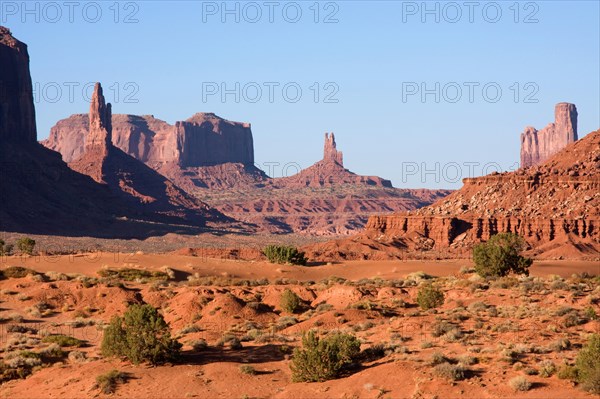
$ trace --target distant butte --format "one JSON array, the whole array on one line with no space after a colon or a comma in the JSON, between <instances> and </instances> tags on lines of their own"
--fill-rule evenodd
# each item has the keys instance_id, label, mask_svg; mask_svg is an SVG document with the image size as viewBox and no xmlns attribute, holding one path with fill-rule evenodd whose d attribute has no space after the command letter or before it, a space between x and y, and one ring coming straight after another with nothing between
<instances>
[{"instance_id":1,"label":"distant butte","mask_svg":"<svg viewBox=\"0 0 600 399\"><path fill-rule=\"evenodd\" d=\"M539 131L532 127L528 126L521 135L521 152L520 157L521 167L528 167L540 164L561 150L569 144L578 140L577 131L577 120L578 114L575 104L564 103L558 103L555 107L555 121Z\"/></svg>"}]
</instances>

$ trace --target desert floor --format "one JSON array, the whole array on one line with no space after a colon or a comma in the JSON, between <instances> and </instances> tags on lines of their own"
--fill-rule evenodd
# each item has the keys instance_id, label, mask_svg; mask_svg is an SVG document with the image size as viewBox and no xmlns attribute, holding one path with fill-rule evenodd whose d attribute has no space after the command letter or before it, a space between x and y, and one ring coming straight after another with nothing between
<instances>
[{"instance_id":1,"label":"desert floor","mask_svg":"<svg viewBox=\"0 0 600 399\"><path fill-rule=\"evenodd\" d=\"M2 258L1 270L11 266L23 266L45 274L0 280L0 312L3 360L17 358L22 351L43 352L48 346L43 337L59 333L83 340L82 348L63 347L63 357L37 367L29 377L0 384L0 398L73 398L106 396L95 386L96 377L114 368L129 374L129 381L118 385L111 397L136 398L436 398L594 398L569 380L557 378L557 371L546 377L541 371L551 363L559 370L564 362L571 364L590 333L600 331L600 323L588 313L600 314L600 283L582 273L600 274L598 262L551 261L534 262L529 278L508 277L487 282L471 272L470 260L430 261L354 261L310 267L275 265L260 261L246 261L182 255L105 252L73 255ZM134 302L145 302L161 309L174 334L184 346L181 362L155 367L102 358L99 348L103 326ZM318 383L292 383L290 367L292 348L301 346L302 333L313 328L324 334L332 330L350 332L362 341L361 349L378 348L358 366L339 379ZM99 270L126 268L145 270L170 270L173 278L168 281L118 281L98 277ZM418 287L424 281L433 282L444 290L445 302L439 309L424 311L415 304ZM442 355L449 363L465 365L465 379L454 381L436 372L434 359ZM303 299L303 309L293 314L281 310L281 293L288 288ZM533 384L527 392L515 392L508 381L522 375ZM232 335L242 342L242 348L229 346ZM254 374L242 373L241 365L253 366ZM193 343L206 342L207 348L194 349ZM9 329L13 325L25 326L18 332Z\"/></svg>"}]
</instances>

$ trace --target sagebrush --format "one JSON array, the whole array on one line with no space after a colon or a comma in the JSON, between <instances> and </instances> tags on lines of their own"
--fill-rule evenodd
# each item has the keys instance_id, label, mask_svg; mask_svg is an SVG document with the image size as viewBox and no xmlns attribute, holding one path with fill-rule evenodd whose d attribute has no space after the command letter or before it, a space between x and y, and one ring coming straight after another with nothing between
<instances>
[{"instance_id":1,"label":"sagebrush","mask_svg":"<svg viewBox=\"0 0 600 399\"><path fill-rule=\"evenodd\" d=\"M176 360L182 346L179 342L171 337L170 330L162 315L153 307L147 304L143 305L134 304L129 307L123 317L115 316L105 331L101 346L102 355L108 357L124 357L136 364L148 362L154 365Z\"/></svg>"}]
</instances>

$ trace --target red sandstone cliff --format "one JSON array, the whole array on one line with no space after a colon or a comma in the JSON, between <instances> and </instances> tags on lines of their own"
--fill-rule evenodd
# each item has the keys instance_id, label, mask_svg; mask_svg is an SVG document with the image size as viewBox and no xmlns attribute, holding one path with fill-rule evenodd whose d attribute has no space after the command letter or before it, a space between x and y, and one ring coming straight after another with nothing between
<instances>
[{"instance_id":1,"label":"red sandstone cliff","mask_svg":"<svg viewBox=\"0 0 600 399\"><path fill-rule=\"evenodd\" d=\"M473 244L487 240L492 235L502 232L514 232L524 237L528 244L530 254L540 257L588 258L597 259L600 254L600 131L596 131L569 145L541 165L508 173L495 173L484 177L464 179L464 187L430 206L413 211L391 215L370 217L363 233L348 239L319 244L306 248L309 255L315 258L394 258L410 256L468 256Z\"/></svg>"},{"instance_id":2,"label":"red sandstone cliff","mask_svg":"<svg viewBox=\"0 0 600 399\"><path fill-rule=\"evenodd\" d=\"M279 233L301 232L311 234L349 234L363 228L370 215L385 212L395 212L414 209L428 204L448 194L448 190L403 189L393 188L390 181L374 176L360 176L344 168L342 153L337 150L334 134L326 134L323 159L292 177L272 179L248 161L253 160L252 137L249 124L228 121L211 114L200 113L174 127L151 116L112 115L112 144L154 169L191 195L201 198L215 208L237 219L258 225L264 230ZM61 152L65 160L82 153L89 126L86 115L75 115L56 124L44 145ZM228 160L232 162L211 164Z\"/></svg>"},{"instance_id":3,"label":"red sandstone cliff","mask_svg":"<svg viewBox=\"0 0 600 399\"><path fill-rule=\"evenodd\" d=\"M112 144L112 124L111 105L105 103L101 85L97 83L95 89L90 106L89 119L89 131L85 139L84 152L79 158L69 164L72 169L93 178L97 182L106 184L111 191L130 206L148 217L170 222L185 221L190 222L197 226L202 226L207 219L212 220L225 219L223 215L216 211L209 208L206 204L187 194L169 180L141 162L123 152Z\"/></svg>"},{"instance_id":4,"label":"red sandstone cliff","mask_svg":"<svg viewBox=\"0 0 600 399\"><path fill-rule=\"evenodd\" d=\"M26 45L15 39L7 28L0 26L0 59L2 60L0 92L0 141L5 141L29 143L35 143L37 139L35 119L35 112L33 101L32 83L29 71L29 57Z\"/></svg>"},{"instance_id":5,"label":"red sandstone cliff","mask_svg":"<svg viewBox=\"0 0 600 399\"><path fill-rule=\"evenodd\" d=\"M527 127L521 135L521 167L528 167L539 164L543 162L558 152L570 143L577 141L577 119L578 113L575 105L568 103L560 103L555 106L555 121L539 131L532 127Z\"/></svg>"}]
</instances>

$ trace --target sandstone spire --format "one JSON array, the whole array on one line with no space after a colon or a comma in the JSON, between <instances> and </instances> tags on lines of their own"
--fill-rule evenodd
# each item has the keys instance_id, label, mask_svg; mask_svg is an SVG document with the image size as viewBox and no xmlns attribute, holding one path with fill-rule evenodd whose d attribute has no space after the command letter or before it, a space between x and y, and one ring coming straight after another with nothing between
<instances>
[{"instance_id":1,"label":"sandstone spire","mask_svg":"<svg viewBox=\"0 0 600 399\"><path fill-rule=\"evenodd\" d=\"M337 151L334 133L325 133L324 156L322 161L329 162L334 162L343 167L343 155L341 151Z\"/></svg>"},{"instance_id":2,"label":"sandstone spire","mask_svg":"<svg viewBox=\"0 0 600 399\"><path fill-rule=\"evenodd\" d=\"M100 83L96 83L93 95L91 101L89 116L89 133L86 139L86 151L94 150L95 151L101 150L103 153L107 153L111 145L112 147L112 122L111 104L106 104L102 88Z\"/></svg>"},{"instance_id":3,"label":"sandstone spire","mask_svg":"<svg viewBox=\"0 0 600 399\"><path fill-rule=\"evenodd\" d=\"M555 121L539 131L532 127L526 127L525 131L521 134L521 167L527 167L536 165L541 163L559 151L567 145L577 140L577 118L578 114L575 104L564 103L558 103L555 107Z\"/></svg>"}]
</instances>

